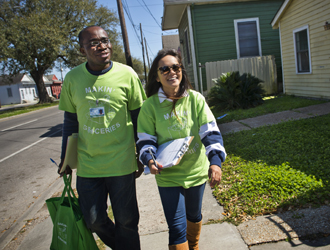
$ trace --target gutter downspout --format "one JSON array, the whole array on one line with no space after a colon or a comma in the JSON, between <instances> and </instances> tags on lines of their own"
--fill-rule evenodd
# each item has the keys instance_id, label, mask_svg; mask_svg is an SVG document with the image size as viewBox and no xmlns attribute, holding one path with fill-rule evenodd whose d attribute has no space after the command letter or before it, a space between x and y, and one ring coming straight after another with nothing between
<instances>
[{"instance_id":1,"label":"gutter downspout","mask_svg":"<svg viewBox=\"0 0 330 250\"><path fill-rule=\"evenodd\" d=\"M190 36L190 40L192 56L193 67L194 79L195 87L198 92L199 90L198 80L197 67L196 59L195 48L194 38L192 22L191 13L190 5L187 6L188 24L189 32Z\"/></svg>"},{"instance_id":2,"label":"gutter downspout","mask_svg":"<svg viewBox=\"0 0 330 250\"><path fill-rule=\"evenodd\" d=\"M285 87L284 74L283 59L283 50L282 52L283 48L282 45L281 30L281 23L279 20L279 30L280 46L281 56L281 60L282 68L281 66L282 74L282 80L283 88L282 86L283 90L283 94L285 94Z\"/></svg>"}]
</instances>

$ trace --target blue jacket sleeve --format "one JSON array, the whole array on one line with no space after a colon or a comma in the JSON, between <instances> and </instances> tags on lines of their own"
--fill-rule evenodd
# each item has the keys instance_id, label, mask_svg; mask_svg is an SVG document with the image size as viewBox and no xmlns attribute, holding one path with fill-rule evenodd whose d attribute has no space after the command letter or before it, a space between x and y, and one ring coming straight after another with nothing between
<instances>
[{"instance_id":1,"label":"blue jacket sleeve","mask_svg":"<svg viewBox=\"0 0 330 250\"><path fill-rule=\"evenodd\" d=\"M67 138L73 133L78 133L78 124L77 115L76 113L72 113L65 111L64 114L64 119L62 131L62 144L61 159L64 159L65 157L66 148L67 144Z\"/></svg>"},{"instance_id":2,"label":"blue jacket sleeve","mask_svg":"<svg viewBox=\"0 0 330 250\"><path fill-rule=\"evenodd\" d=\"M133 110L130 111L130 112L133 125L134 133L135 142L137 142L138 138L137 133L137 121L140 110L140 108Z\"/></svg>"}]
</instances>

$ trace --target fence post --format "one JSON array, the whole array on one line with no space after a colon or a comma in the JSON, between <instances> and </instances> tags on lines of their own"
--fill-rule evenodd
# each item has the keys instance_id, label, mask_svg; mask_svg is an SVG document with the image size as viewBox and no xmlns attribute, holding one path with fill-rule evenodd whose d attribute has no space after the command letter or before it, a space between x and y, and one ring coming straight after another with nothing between
<instances>
[{"instance_id":1,"label":"fence post","mask_svg":"<svg viewBox=\"0 0 330 250\"><path fill-rule=\"evenodd\" d=\"M200 82L200 91L203 96L203 90L202 75L202 65L200 62L198 66L199 68Z\"/></svg>"}]
</instances>

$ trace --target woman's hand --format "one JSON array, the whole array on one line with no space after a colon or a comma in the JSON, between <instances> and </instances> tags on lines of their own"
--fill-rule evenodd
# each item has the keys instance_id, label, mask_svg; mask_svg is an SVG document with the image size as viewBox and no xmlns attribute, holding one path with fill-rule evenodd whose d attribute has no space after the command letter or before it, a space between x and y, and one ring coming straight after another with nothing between
<instances>
[{"instance_id":1,"label":"woman's hand","mask_svg":"<svg viewBox=\"0 0 330 250\"><path fill-rule=\"evenodd\" d=\"M221 180L222 175L222 171L220 167L216 165L211 165L209 168L208 174L210 181L210 185L212 189L214 186L219 184Z\"/></svg>"},{"instance_id":2,"label":"woman's hand","mask_svg":"<svg viewBox=\"0 0 330 250\"><path fill-rule=\"evenodd\" d=\"M161 170L162 172L162 167L156 160L157 166L160 168L157 168L153 160L149 160L148 164L149 170L150 168L150 173L155 175L160 174Z\"/></svg>"}]
</instances>

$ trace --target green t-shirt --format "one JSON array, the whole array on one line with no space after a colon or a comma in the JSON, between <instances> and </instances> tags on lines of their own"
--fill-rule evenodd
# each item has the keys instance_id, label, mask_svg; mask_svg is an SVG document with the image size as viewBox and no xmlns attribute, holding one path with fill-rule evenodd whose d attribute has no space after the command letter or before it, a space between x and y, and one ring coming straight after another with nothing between
<instances>
[{"instance_id":1,"label":"green t-shirt","mask_svg":"<svg viewBox=\"0 0 330 250\"><path fill-rule=\"evenodd\" d=\"M113 66L110 71L100 76L96 76L89 73L86 68L86 63L81 64L69 72L66 76L62 88L59 109L65 111L72 113L77 113L79 125L78 152L78 160L77 175L83 177L104 177L125 175L134 172L137 168L137 164L135 156L135 147L133 126L129 110L134 110L142 106L142 104L146 97L140 81L134 70L127 66L113 61Z\"/></svg>"},{"instance_id":2,"label":"green t-shirt","mask_svg":"<svg viewBox=\"0 0 330 250\"><path fill-rule=\"evenodd\" d=\"M158 94L153 95L145 101L141 109L138 119L138 132L156 136L158 145L160 145L168 141L189 136L195 136L188 150L181 160L179 164L162 170L161 175L156 175L157 184L161 187L167 187L180 186L187 188L203 184L208 178L209 162L205 153L205 148L199 136L199 130L201 126L215 120L213 115L205 101L205 98L198 92L189 89L187 96L177 101L175 109L178 119L172 110L172 102L166 100L161 103Z\"/></svg>"}]
</instances>

